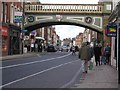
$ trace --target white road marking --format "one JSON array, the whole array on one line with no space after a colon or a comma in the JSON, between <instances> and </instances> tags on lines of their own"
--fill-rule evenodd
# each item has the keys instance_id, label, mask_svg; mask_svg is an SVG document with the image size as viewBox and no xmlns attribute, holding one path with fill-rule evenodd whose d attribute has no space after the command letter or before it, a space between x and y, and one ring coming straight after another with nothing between
<instances>
[{"instance_id":1,"label":"white road marking","mask_svg":"<svg viewBox=\"0 0 120 90\"><path fill-rule=\"evenodd\" d=\"M45 70L41 71L37 73L32 74L22 78L16 80L8 83L1 86L0 87L1 88L3 88L4 87L12 84L23 80L29 78L40 74L46 72L57 68L65 65L79 61L81 61L79 59L74 61L73 61L62 64L59 65L54 67L49 68Z\"/></svg>"},{"instance_id":2,"label":"white road marking","mask_svg":"<svg viewBox=\"0 0 120 90\"><path fill-rule=\"evenodd\" d=\"M41 57L40 54L37 54L38 57Z\"/></svg>"},{"instance_id":3,"label":"white road marking","mask_svg":"<svg viewBox=\"0 0 120 90\"><path fill-rule=\"evenodd\" d=\"M0 69L5 69L15 67L19 66L28 65L36 63L39 63L52 60L62 58L69 56L71 53L69 53L69 54L58 57L54 58L46 59L44 60L31 62L19 64L6 66L4 67L0 67Z\"/></svg>"}]
</instances>

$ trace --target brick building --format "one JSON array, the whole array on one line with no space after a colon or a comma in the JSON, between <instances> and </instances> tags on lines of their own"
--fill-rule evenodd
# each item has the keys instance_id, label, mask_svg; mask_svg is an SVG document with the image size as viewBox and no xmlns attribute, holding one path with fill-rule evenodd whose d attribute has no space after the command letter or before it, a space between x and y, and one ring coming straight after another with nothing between
<instances>
[{"instance_id":1,"label":"brick building","mask_svg":"<svg viewBox=\"0 0 120 90\"><path fill-rule=\"evenodd\" d=\"M79 47L81 47L81 45L83 41L83 33L78 33L80 34L76 36L75 41L75 45Z\"/></svg>"},{"instance_id":2,"label":"brick building","mask_svg":"<svg viewBox=\"0 0 120 90\"><path fill-rule=\"evenodd\" d=\"M22 5L22 3L20 2L2 2L0 6L1 6L1 11L0 18L2 25L1 24L0 28L2 39L2 54L3 56L6 55L19 54L20 52L20 31L22 26L21 22L17 22L13 21L15 20L15 13L20 13L21 15L23 10Z\"/></svg>"}]
</instances>

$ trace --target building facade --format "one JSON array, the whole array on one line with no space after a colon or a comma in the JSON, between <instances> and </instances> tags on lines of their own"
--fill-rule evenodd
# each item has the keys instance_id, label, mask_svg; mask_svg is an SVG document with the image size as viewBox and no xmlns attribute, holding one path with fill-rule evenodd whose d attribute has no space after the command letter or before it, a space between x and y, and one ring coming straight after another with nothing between
<instances>
[{"instance_id":1,"label":"building facade","mask_svg":"<svg viewBox=\"0 0 120 90\"><path fill-rule=\"evenodd\" d=\"M86 27L83 33L83 42L93 42L97 40L99 40L98 34L99 35L98 33L87 28Z\"/></svg>"},{"instance_id":2,"label":"building facade","mask_svg":"<svg viewBox=\"0 0 120 90\"><path fill-rule=\"evenodd\" d=\"M81 47L83 40L83 33L78 33L80 34L76 36L75 41L75 46Z\"/></svg>"},{"instance_id":3,"label":"building facade","mask_svg":"<svg viewBox=\"0 0 120 90\"><path fill-rule=\"evenodd\" d=\"M0 21L1 19L1 24L2 24L0 28L2 39L2 56L8 55L19 54L20 52L20 34L22 25L21 21L22 23L22 19L20 19L17 23L16 21L16 17L15 17L17 13L19 13L21 18L22 18L22 13L23 9L22 7L22 3L18 1L19 2L1 2L1 14L0 18L1 17Z\"/></svg>"},{"instance_id":4,"label":"building facade","mask_svg":"<svg viewBox=\"0 0 120 90\"><path fill-rule=\"evenodd\" d=\"M111 65L117 68L118 70L118 66L117 55L117 37L111 37ZM116 11L117 7L119 1L120 3L120 0L113 0L113 7L112 12L108 20L110 21L108 22L112 22L117 23L118 20L117 19L118 15L116 13L117 9ZM119 12L118 11L118 13L119 13Z\"/></svg>"}]
</instances>

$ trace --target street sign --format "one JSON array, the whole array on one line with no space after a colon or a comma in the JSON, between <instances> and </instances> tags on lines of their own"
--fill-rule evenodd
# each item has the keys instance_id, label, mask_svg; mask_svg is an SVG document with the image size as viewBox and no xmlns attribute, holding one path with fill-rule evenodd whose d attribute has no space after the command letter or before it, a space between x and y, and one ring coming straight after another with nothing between
<instances>
[{"instance_id":1,"label":"street sign","mask_svg":"<svg viewBox=\"0 0 120 90\"><path fill-rule=\"evenodd\" d=\"M22 12L17 11L15 12L14 21L16 23L22 23Z\"/></svg>"},{"instance_id":2,"label":"street sign","mask_svg":"<svg viewBox=\"0 0 120 90\"><path fill-rule=\"evenodd\" d=\"M106 36L111 37L116 37L117 35L117 24L115 23L109 23L106 27Z\"/></svg>"}]
</instances>

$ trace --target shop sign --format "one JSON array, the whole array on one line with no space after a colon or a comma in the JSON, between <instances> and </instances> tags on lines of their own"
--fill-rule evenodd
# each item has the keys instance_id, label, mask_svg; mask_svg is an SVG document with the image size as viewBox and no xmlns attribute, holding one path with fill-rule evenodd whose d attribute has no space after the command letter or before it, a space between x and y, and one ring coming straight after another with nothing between
<instances>
[{"instance_id":1,"label":"shop sign","mask_svg":"<svg viewBox=\"0 0 120 90\"><path fill-rule=\"evenodd\" d=\"M107 25L106 28L106 36L111 37L116 37L117 35L117 24L115 23L111 23Z\"/></svg>"},{"instance_id":2,"label":"shop sign","mask_svg":"<svg viewBox=\"0 0 120 90\"><path fill-rule=\"evenodd\" d=\"M22 23L22 12L17 11L15 12L14 21L16 23Z\"/></svg>"},{"instance_id":3,"label":"shop sign","mask_svg":"<svg viewBox=\"0 0 120 90\"><path fill-rule=\"evenodd\" d=\"M0 26L0 34L4 36L8 36L8 27L6 26Z\"/></svg>"}]
</instances>

